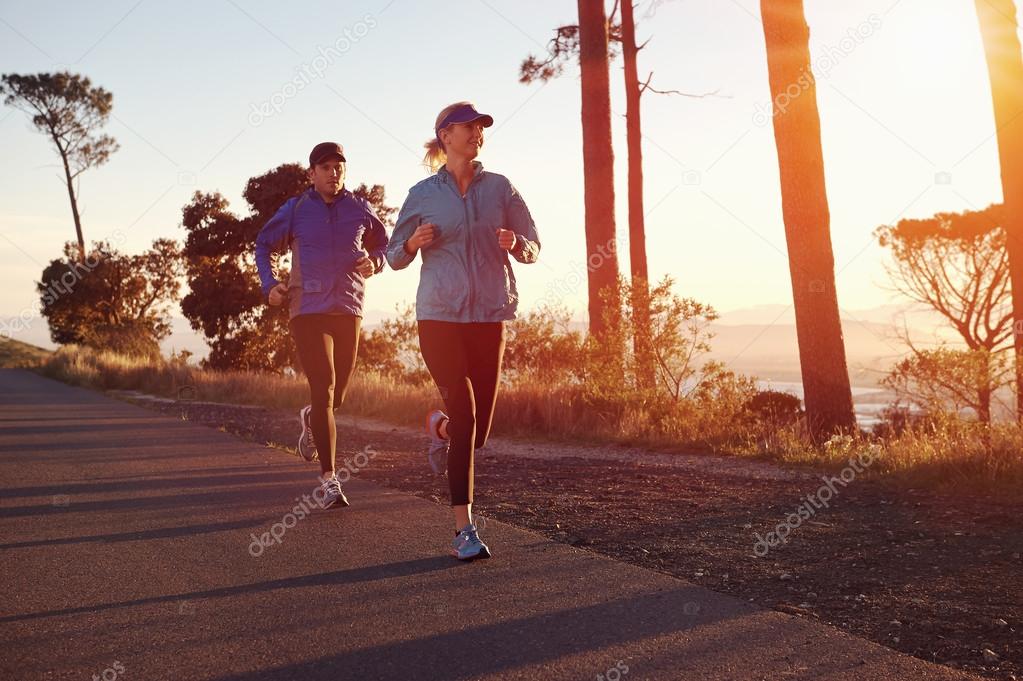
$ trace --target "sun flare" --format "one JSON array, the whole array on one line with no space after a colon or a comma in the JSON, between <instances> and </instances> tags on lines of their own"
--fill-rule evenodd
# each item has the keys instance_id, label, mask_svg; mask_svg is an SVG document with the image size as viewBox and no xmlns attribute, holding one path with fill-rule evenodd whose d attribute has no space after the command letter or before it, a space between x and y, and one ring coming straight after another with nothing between
<instances>
[{"instance_id":1,"label":"sun flare","mask_svg":"<svg viewBox=\"0 0 1023 681\"><path fill-rule=\"evenodd\" d=\"M940 88L957 79L977 66L982 67L983 52L979 37L976 15L972 11L972 3L956 3L945 0L933 0L913 15L913 22L899 24L898 31L895 64L899 74L904 81L917 87Z\"/></svg>"}]
</instances>

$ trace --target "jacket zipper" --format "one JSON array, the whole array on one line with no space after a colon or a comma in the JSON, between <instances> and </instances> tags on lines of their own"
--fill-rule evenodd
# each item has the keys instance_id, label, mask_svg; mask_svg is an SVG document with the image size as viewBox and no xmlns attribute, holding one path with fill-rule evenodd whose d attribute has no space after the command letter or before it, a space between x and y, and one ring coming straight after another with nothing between
<instances>
[{"instance_id":1,"label":"jacket zipper","mask_svg":"<svg viewBox=\"0 0 1023 681\"><path fill-rule=\"evenodd\" d=\"M470 220L468 208L468 196L471 189L471 182L469 187L466 191L466 195L462 197L463 203L463 207L467 228L466 248L467 278L469 282L469 313L471 322L475 322L474 313L474 289L472 279L472 262L471 255L472 237L472 226Z\"/></svg>"},{"instance_id":2,"label":"jacket zipper","mask_svg":"<svg viewBox=\"0 0 1023 681\"><path fill-rule=\"evenodd\" d=\"M465 249L466 257L466 270L469 293L469 311L470 321L475 323L474 312L474 291L472 277L471 245L472 243L472 225L470 221L468 199L472 187L475 183L478 176L474 176L470 182L466 190L466 194L462 196L457 185L457 181L453 178L449 178L452 183L451 188L461 200L463 204L463 210L466 227L466 245Z\"/></svg>"}]
</instances>

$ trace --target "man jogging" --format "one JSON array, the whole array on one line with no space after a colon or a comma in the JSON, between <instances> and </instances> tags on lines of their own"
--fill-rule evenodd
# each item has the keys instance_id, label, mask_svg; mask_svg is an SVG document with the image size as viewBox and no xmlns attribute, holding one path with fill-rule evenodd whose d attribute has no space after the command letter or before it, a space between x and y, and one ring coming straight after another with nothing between
<instances>
[{"instance_id":1,"label":"man jogging","mask_svg":"<svg viewBox=\"0 0 1023 681\"><path fill-rule=\"evenodd\" d=\"M299 411L302 430L298 445L299 454L308 461L320 458L322 507L348 504L335 473L336 445L335 411L341 406L356 364L366 279L383 270L387 231L367 201L345 189L346 161L341 145L329 141L317 144L310 153L308 177L312 186L297 197L288 200L262 228L256 239L255 256L264 297L270 305L289 304L289 326L310 390L310 404ZM271 255L291 250L291 271L287 283L277 281L272 271Z\"/></svg>"}]
</instances>

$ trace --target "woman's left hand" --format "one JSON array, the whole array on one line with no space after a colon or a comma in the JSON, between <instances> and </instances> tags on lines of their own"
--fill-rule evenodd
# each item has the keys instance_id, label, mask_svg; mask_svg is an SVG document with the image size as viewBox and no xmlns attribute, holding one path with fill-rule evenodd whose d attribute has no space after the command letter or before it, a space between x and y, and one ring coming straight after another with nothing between
<instances>
[{"instance_id":1,"label":"woman's left hand","mask_svg":"<svg viewBox=\"0 0 1023 681\"><path fill-rule=\"evenodd\" d=\"M375 265L369 258L367 254L363 251L363 255L355 262L355 268L364 278L368 278L375 273Z\"/></svg>"},{"instance_id":2,"label":"woman's left hand","mask_svg":"<svg viewBox=\"0 0 1023 681\"><path fill-rule=\"evenodd\" d=\"M515 247L516 243L516 236L513 231L499 228L496 231L499 246L504 250L509 251Z\"/></svg>"}]
</instances>

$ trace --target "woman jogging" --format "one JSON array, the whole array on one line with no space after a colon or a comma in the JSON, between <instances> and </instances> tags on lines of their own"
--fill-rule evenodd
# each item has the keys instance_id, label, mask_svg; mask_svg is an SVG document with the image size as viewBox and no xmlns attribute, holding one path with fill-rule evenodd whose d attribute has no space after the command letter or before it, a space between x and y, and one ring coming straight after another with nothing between
<instances>
[{"instance_id":1,"label":"woman jogging","mask_svg":"<svg viewBox=\"0 0 1023 681\"><path fill-rule=\"evenodd\" d=\"M342 403L356 363L366 279L383 269L388 234L367 201L344 189L346 159L340 144L325 142L315 146L309 156L309 179L312 186L300 195L287 201L259 232L254 250L263 293L269 305L289 304L290 328L310 390L311 404L299 411L302 430L297 450L307 462L319 457L322 476L317 500L323 508L349 504L335 475L336 431L334 412ZM270 255L290 249L292 256L291 271L287 285L274 279Z\"/></svg>"},{"instance_id":2,"label":"woman jogging","mask_svg":"<svg viewBox=\"0 0 1023 681\"><path fill-rule=\"evenodd\" d=\"M461 560L490 557L490 550L480 539L472 518L474 450L485 445L491 426L505 342L504 321L514 319L518 300L516 280L507 255L523 263L535 263L540 247L533 220L521 196L504 176L484 171L481 164L475 160L483 143L483 129L494 124L491 116L479 113L470 102L459 102L446 107L435 120L435 136L426 143L426 162L436 173L412 187L401 210L386 255L392 269L406 268L421 251L422 263L416 305L421 352L448 412L434 411L426 419L431 440L427 458L435 474L447 473L456 530L451 553Z\"/></svg>"}]
</instances>

